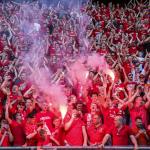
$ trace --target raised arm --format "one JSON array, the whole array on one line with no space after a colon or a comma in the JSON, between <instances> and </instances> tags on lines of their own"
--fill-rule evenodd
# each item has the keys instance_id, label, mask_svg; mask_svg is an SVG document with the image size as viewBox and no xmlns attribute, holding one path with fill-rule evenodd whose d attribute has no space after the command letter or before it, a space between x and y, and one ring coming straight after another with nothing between
<instances>
[{"instance_id":1,"label":"raised arm","mask_svg":"<svg viewBox=\"0 0 150 150\"><path fill-rule=\"evenodd\" d=\"M149 91L145 90L145 95L147 99L147 102L145 103L145 107L147 110L150 106L150 89Z\"/></svg>"},{"instance_id":2,"label":"raised arm","mask_svg":"<svg viewBox=\"0 0 150 150\"><path fill-rule=\"evenodd\" d=\"M129 95L129 100L124 103L124 105L128 105L132 103L134 100L139 94L139 89L137 88L136 92L130 97Z\"/></svg>"},{"instance_id":3,"label":"raised arm","mask_svg":"<svg viewBox=\"0 0 150 150\"><path fill-rule=\"evenodd\" d=\"M12 142L13 142L14 138L10 129L10 126L8 129L8 133L7 131L9 137L9 141Z\"/></svg>"},{"instance_id":4,"label":"raised arm","mask_svg":"<svg viewBox=\"0 0 150 150\"><path fill-rule=\"evenodd\" d=\"M73 113L70 120L64 124L64 130L67 131L69 130L73 122L76 117L76 115L77 114Z\"/></svg>"},{"instance_id":5,"label":"raised arm","mask_svg":"<svg viewBox=\"0 0 150 150\"><path fill-rule=\"evenodd\" d=\"M124 77L125 77L125 82L124 80L125 83L128 82L128 78L124 68L121 64L122 63L119 63L119 67L122 69Z\"/></svg>"},{"instance_id":6,"label":"raised arm","mask_svg":"<svg viewBox=\"0 0 150 150\"><path fill-rule=\"evenodd\" d=\"M5 109L6 107L5 114L5 118L9 123L10 125L12 122L12 121L9 116L9 112L8 108L9 110L10 99L8 95L7 98L6 106Z\"/></svg>"},{"instance_id":7,"label":"raised arm","mask_svg":"<svg viewBox=\"0 0 150 150\"><path fill-rule=\"evenodd\" d=\"M6 87L9 79L5 79L1 86L1 90L2 90L4 94L9 95L10 93L10 89L9 91Z\"/></svg>"},{"instance_id":8,"label":"raised arm","mask_svg":"<svg viewBox=\"0 0 150 150\"><path fill-rule=\"evenodd\" d=\"M26 139L32 139L41 129L41 127L38 127L36 131L35 129L33 132L26 136Z\"/></svg>"},{"instance_id":9,"label":"raised arm","mask_svg":"<svg viewBox=\"0 0 150 150\"><path fill-rule=\"evenodd\" d=\"M107 99L110 99L111 97L111 92L114 85L114 80L109 88L107 95Z\"/></svg>"}]
</instances>

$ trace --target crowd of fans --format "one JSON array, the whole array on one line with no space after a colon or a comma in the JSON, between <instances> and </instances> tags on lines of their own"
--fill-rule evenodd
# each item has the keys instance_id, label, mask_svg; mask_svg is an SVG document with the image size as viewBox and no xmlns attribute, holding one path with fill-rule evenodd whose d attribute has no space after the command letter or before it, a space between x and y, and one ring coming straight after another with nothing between
<instances>
[{"instance_id":1,"label":"crowd of fans","mask_svg":"<svg viewBox=\"0 0 150 150\"><path fill-rule=\"evenodd\" d=\"M26 71L23 67L19 56L23 53L27 53L30 42L21 41L24 33L19 30L16 25L18 22L18 12L20 5L10 2L4 4L0 2L0 32L0 119L1 123L0 130L0 146L92 146L103 146L107 145L124 146L133 145L136 149L138 146L146 146L150 145L150 60L149 43L150 37L148 36L150 31L149 26L148 2L131 1L128 5L121 7L119 4L115 5L110 4L107 6L102 3L93 4L90 2L82 6L81 11L91 17L86 28L86 39L88 39L87 47L88 51L95 52L102 56L104 56L111 69L115 72L115 79L113 80L101 71L90 69L88 79L92 82L92 86L84 90L81 96L75 87L65 85L64 91L68 99L67 113L63 119L61 113L55 108L47 103L46 101L41 104L37 99L39 93L33 85L26 80ZM49 34L48 44L48 48L45 52L46 65L54 68L53 72L56 72L62 57L68 57L79 54L82 47L83 38L82 40L78 33L78 19L69 15L69 9L68 11L61 5L62 15L56 12L57 7L53 9L43 8L43 23L41 27L43 31ZM31 3L32 8L36 11L37 3Z\"/></svg>"}]
</instances>

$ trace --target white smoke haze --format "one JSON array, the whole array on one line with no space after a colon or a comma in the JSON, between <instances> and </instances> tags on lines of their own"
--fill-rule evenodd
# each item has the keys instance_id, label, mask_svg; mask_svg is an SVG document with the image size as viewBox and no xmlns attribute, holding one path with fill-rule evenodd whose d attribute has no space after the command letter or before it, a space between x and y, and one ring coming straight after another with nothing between
<instances>
[{"instance_id":1,"label":"white smoke haze","mask_svg":"<svg viewBox=\"0 0 150 150\"><path fill-rule=\"evenodd\" d=\"M93 53L92 54L88 56L87 61L87 65L89 66L95 70L98 68L99 70L103 70L104 68L107 69L108 67L108 66L104 57L105 56L100 56L99 54Z\"/></svg>"},{"instance_id":2,"label":"white smoke haze","mask_svg":"<svg viewBox=\"0 0 150 150\"><path fill-rule=\"evenodd\" d=\"M113 72L110 70L108 65L104 57L105 56L101 56L98 54L94 53L90 53L86 56L82 56L78 57L74 63L70 65L69 70L69 75L74 84L75 85L79 84L78 83L83 86L90 86L88 80L88 72L91 70L102 71L106 74L112 77Z\"/></svg>"},{"instance_id":3,"label":"white smoke haze","mask_svg":"<svg viewBox=\"0 0 150 150\"><path fill-rule=\"evenodd\" d=\"M55 76L53 77L54 72L52 71L53 69L48 66L45 61L45 55L47 51L47 42L49 37L47 32L43 32L42 28L43 26L43 13L47 6L41 3L41 7L39 7L38 2L31 4L26 4L20 5L20 10L18 14L19 22L16 26L18 27L23 36L22 40L26 42L27 51L23 54L21 54L19 59L22 59L23 65L30 74L27 78L32 84L34 84L38 91L42 92L47 97L47 101L56 105L62 105L67 104L67 98L64 93L63 86L59 82L60 78L56 79L54 82L52 81ZM59 73L65 77L70 81L72 86L79 84L83 86L88 85L88 76L89 70L96 70L98 67L98 70L105 70L106 74L109 68L106 62L104 57L99 55L95 53L89 53L89 48L88 50L89 44L88 40L86 37L86 28L90 21L90 17L80 11L81 4L73 5L75 1L64 1L70 4L70 8L67 12L69 11L71 12L69 14L74 22L74 18L78 19L78 23L74 23L75 27L75 31L77 32L77 36L79 43L78 51L75 55L69 56L68 57L66 53L66 58L61 57L61 62L65 62L68 68L64 74L63 70ZM61 9L61 3L57 4L57 9L50 5L49 8L52 11L50 12L57 11L60 13ZM62 51L65 52L66 48L64 45ZM71 59L73 59L73 63L69 64ZM62 15L66 12L64 12L60 15ZM61 64L61 68L64 66ZM68 39L70 38L68 34Z\"/></svg>"},{"instance_id":4,"label":"white smoke haze","mask_svg":"<svg viewBox=\"0 0 150 150\"><path fill-rule=\"evenodd\" d=\"M87 84L86 83L86 74L88 71L87 67L86 69L84 62L85 64L85 57L79 57L70 67L69 71L69 75L71 78L74 84L77 85L79 83L83 85Z\"/></svg>"},{"instance_id":5,"label":"white smoke haze","mask_svg":"<svg viewBox=\"0 0 150 150\"><path fill-rule=\"evenodd\" d=\"M28 38L32 40L27 53L25 54L23 58L21 57L24 66L31 74L26 78L33 84L34 84L38 91L42 92L45 97L50 97L47 99L43 99L40 101L48 101L52 103L59 104L65 103L66 105L66 97L61 86L57 84L51 84L50 77L51 79L51 69L47 67L45 67L45 63L44 59L47 47L47 40L48 36L47 33L43 33L41 29L42 19L43 10L37 7L34 7L30 5L27 4L20 7L20 20L19 29L24 33L23 37L25 41L27 37Z\"/></svg>"}]
</instances>

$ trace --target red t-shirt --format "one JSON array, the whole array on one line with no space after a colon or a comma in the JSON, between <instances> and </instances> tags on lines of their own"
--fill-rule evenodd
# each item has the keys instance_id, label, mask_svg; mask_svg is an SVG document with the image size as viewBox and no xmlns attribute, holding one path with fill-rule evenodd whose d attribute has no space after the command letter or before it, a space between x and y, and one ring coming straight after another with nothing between
<instances>
[{"instance_id":1,"label":"red t-shirt","mask_svg":"<svg viewBox=\"0 0 150 150\"><path fill-rule=\"evenodd\" d=\"M88 112L92 111L90 109L92 101L92 100L89 96L88 98L88 102L87 100L86 106L87 112Z\"/></svg>"},{"instance_id":2,"label":"red t-shirt","mask_svg":"<svg viewBox=\"0 0 150 150\"><path fill-rule=\"evenodd\" d=\"M142 119L142 121L146 128L148 124L148 123L147 108L146 110L145 105L142 106L137 108L133 107L134 108L130 109L130 114L131 120L132 128L136 127L135 121L136 117L140 116Z\"/></svg>"},{"instance_id":3,"label":"red t-shirt","mask_svg":"<svg viewBox=\"0 0 150 150\"><path fill-rule=\"evenodd\" d=\"M42 111L40 112L36 115L36 121L39 122L44 121L49 129L51 132L52 130L52 121L54 117L54 114L51 112L47 112L49 111L45 112Z\"/></svg>"},{"instance_id":4,"label":"red t-shirt","mask_svg":"<svg viewBox=\"0 0 150 150\"><path fill-rule=\"evenodd\" d=\"M16 95L12 93L10 95L10 101L13 102L11 101L17 100L18 101L22 99L22 96L17 95L16 93Z\"/></svg>"},{"instance_id":5,"label":"red t-shirt","mask_svg":"<svg viewBox=\"0 0 150 150\"><path fill-rule=\"evenodd\" d=\"M92 32L92 36L95 37L96 37L96 35L100 32L96 29L95 28Z\"/></svg>"},{"instance_id":6,"label":"red t-shirt","mask_svg":"<svg viewBox=\"0 0 150 150\"><path fill-rule=\"evenodd\" d=\"M96 51L101 55L107 54L108 50L107 49L103 49L101 48Z\"/></svg>"},{"instance_id":7,"label":"red t-shirt","mask_svg":"<svg viewBox=\"0 0 150 150\"><path fill-rule=\"evenodd\" d=\"M123 66L125 70L126 74L132 73L131 72L132 67L129 61L125 61L124 63L123 61Z\"/></svg>"},{"instance_id":8,"label":"red t-shirt","mask_svg":"<svg viewBox=\"0 0 150 150\"><path fill-rule=\"evenodd\" d=\"M39 135L37 135L37 146L52 146L52 142L49 135L47 135L47 137L48 138L44 139Z\"/></svg>"},{"instance_id":9,"label":"red t-shirt","mask_svg":"<svg viewBox=\"0 0 150 150\"><path fill-rule=\"evenodd\" d=\"M74 146L82 146L83 144L83 140L82 127L85 126L84 122L80 119L82 118L76 118L78 119L74 120L69 130L65 132L65 139L69 145ZM65 124L67 122L71 119L69 118L65 118L64 121Z\"/></svg>"},{"instance_id":10,"label":"red t-shirt","mask_svg":"<svg viewBox=\"0 0 150 150\"><path fill-rule=\"evenodd\" d=\"M15 121L12 121L11 125L10 123L12 133L14 138L14 145L17 146L23 146L21 145L25 144L25 136L24 127L23 123L19 123Z\"/></svg>"},{"instance_id":11,"label":"red t-shirt","mask_svg":"<svg viewBox=\"0 0 150 150\"><path fill-rule=\"evenodd\" d=\"M106 131L103 125L98 127L99 128L95 128L94 124L93 126L92 124L88 129L87 127L87 132L89 140L91 145L97 144L101 144L102 141L105 135Z\"/></svg>"},{"instance_id":12,"label":"red t-shirt","mask_svg":"<svg viewBox=\"0 0 150 150\"><path fill-rule=\"evenodd\" d=\"M10 135L6 134L4 139L1 145L2 147L6 147L10 146L9 137L9 136ZM5 131L0 131L0 142L3 136Z\"/></svg>"},{"instance_id":13,"label":"red t-shirt","mask_svg":"<svg viewBox=\"0 0 150 150\"><path fill-rule=\"evenodd\" d=\"M55 54L55 49L52 45L51 47L50 45L48 55L50 56Z\"/></svg>"},{"instance_id":14,"label":"red t-shirt","mask_svg":"<svg viewBox=\"0 0 150 150\"><path fill-rule=\"evenodd\" d=\"M120 99L124 99L125 98L125 94L123 90L125 86L122 82L121 84L117 85L114 87L114 91L117 91L115 90L120 89L120 91L118 91L118 96Z\"/></svg>"},{"instance_id":15,"label":"red t-shirt","mask_svg":"<svg viewBox=\"0 0 150 150\"><path fill-rule=\"evenodd\" d=\"M104 108L102 105L101 109L104 119L104 124L106 128L107 129L111 129L109 128L114 127L114 118L119 115L123 116L123 110L118 108L113 107L115 108ZM110 123L111 121L111 125Z\"/></svg>"},{"instance_id":16,"label":"red t-shirt","mask_svg":"<svg viewBox=\"0 0 150 150\"><path fill-rule=\"evenodd\" d=\"M136 54L137 50L137 47L130 47L129 50L129 54L132 54L130 55L135 54Z\"/></svg>"},{"instance_id":17,"label":"red t-shirt","mask_svg":"<svg viewBox=\"0 0 150 150\"><path fill-rule=\"evenodd\" d=\"M123 27L126 32L129 26L127 22L125 20L123 23Z\"/></svg>"},{"instance_id":18,"label":"red t-shirt","mask_svg":"<svg viewBox=\"0 0 150 150\"><path fill-rule=\"evenodd\" d=\"M138 145L148 145L148 140L146 138L145 134L143 133L140 134L140 135L138 136L138 138L136 138ZM138 134L139 131L139 129L136 127L132 129L133 132L136 137L136 134ZM149 135L147 134L147 135ZM148 133L148 132L147 132ZM150 138L150 137L149 138Z\"/></svg>"},{"instance_id":19,"label":"red t-shirt","mask_svg":"<svg viewBox=\"0 0 150 150\"><path fill-rule=\"evenodd\" d=\"M53 137L61 144L59 145L64 145L64 131L62 127L58 128L53 128L52 133ZM56 143L54 143L51 145L57 146Z\"/></svg>"},{"instance_id":20,"label":"red t-shirt","mask_svg":"<svg viewBox=\"0 0 150 150\"><path fill-rule=\"evenodd\" d=\"M37 127L36 124L34 124L26 123L25 126L25 132L26 136L27 136L32 133L34 132L34 129L35 131ZM27 142L27 146L36 146L37 143L36 138L36 134L34 137L26 141Z\"/></svg>"},{"instance_id":21,"label":"red t-shirt","mask_svg":"<svg viewBox=\"0 0 150 150\"><path fill-rule=\"evenodd\" d=\"M119 145L124 146L129 144L129 136L132 135L133 135L132 130L127 126L123 126L120 130L119 132L118 129L116 127L111 129L108 133L112 136L112 141L113 145L117 145L118 146Z\"/></svg>"},{"instance_id":22,"label":"red t-shirt","mask_svg":"<svg viewBox=\"0 0 150 150\"><path fill-rule=\"evenodd\" d=\"M128 89L134 89L134 87L135 87L137 83L135 82L126 82L125 86L127 90Z\"/></svg>"},{"instance_id":23,"label":"red t-shirt","mask_svg":"<svg viewBox=\"0 0 150 150\"><path fill-rule=\"evenodd\" d=\"M91 113L87 113L83 116L83 120L86 125L86 127L89 127L91 125L92 121L92 114Z\"/></svg>"}]
</instances>

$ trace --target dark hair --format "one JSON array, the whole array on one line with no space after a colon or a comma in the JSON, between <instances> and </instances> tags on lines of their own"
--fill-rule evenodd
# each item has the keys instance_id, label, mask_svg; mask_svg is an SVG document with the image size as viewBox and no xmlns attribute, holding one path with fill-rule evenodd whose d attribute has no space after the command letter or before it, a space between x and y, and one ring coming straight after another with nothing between
<instances>
[{"instance_id":1,"label":"dark hair","mask_svg":"<svg viewBox=\"0 0 150 150\"><path fill-rule=\"evenodd\" d=\"M46 133L46 130L42 129L39 131L39 135L41 136L42 140L45 140L44 133Z\"/></svg>"},{"instance_id":2,"label":"dark hair","mask_svg":"<svg viewBox=\"0 0 150 150\"><path fill-rule=\"evenodd\" d=\"M16 117L19 113L21 116L20 112L16 112L13 116L13 119L16 120Z\"/></svg>"},{"instance_id":3,"label":"dark hair","mask_svg":"<svg viewBox=\"0 0 150 150\"><path fill-rule=\"evenodd\" d=\"M25 106L25 102L24 101L20 101L19 103L18 101L18 105L20 105Z\"/></svg>"},{"instance_id":4,"label":"dark hair","mask_svg":"<svg viewBox=\"0 0 150 150\"><path fill-rule=\"evenodd\" d=\"M140 119L141 120L143 119L139 116L138 116L134 119L136 120Z\"/></svg>"},{"instance_id":5,"label":"dark hair","mask_svg":"<svg viewBox=\"0 0 150 150\"><path fill-rule=\"evenodd\" d=\"M140 129L145 129L145 125L143 123L143 122L139 124L136 126ZM142 118L139 116L138 115L135 119L136 122L138 119L142 121Z\"/></svg>"},{"instance_id":6,"label":"dark hair","mask_svg":"<svg viewBox=\"0 0 150 150\"><path fill-rule=\"evenodd\" d=\"M61 118L57 116L54 116L52 120L52 126L55 127L54 122L56 120Z\"/></svg>"},{"instance_id":7,"label":"dark hair","mask_svg":"<svg viewBox=\"0 0 150 150\"><path fill-rule=\"evenodd\" d=\"M36 109L33 109L32 112L30 112L27 116L27 118L34 118L37 112Z\"/></svg>"},{"instance_id":8,"label":"dark hair","mask_svg":"<svg viewBox=\"0 0 150 150\"><path fill-rule=\"evenodd\" d=\"M82 101L80 100L79 99L76 103L76 105L80 104L84 105Z\"/></svg>"},{"instance_id":9,"label":"dark hair","mask_svg":"<svg viewBox=\"0 0 150 150\"><path fill-rule=\"evenodd\" d=\"M77 111L77 103L73 103L72 105L73 109L76 109Z\"/></svg>"},{"instance_id":10,"label":"dark hair","mask_svg":"<svg viewBox=\"0 0 150 150\"><path fill-rule=\"evenodd\" d=\"M104 124L104 118L102 114L99 114L100 119L101 117L102 124Z\"/></svg>"},{"instance_id":11,"label":"dark hair","mask_svg":"<svg viewBox=\"0 0 150 150\"><path fill-rule=\"evenodd\" d=\"M98 92L93 92L92 91L91 96L93 95L97 95L98 97Z\"/></svg>"},{"instance_id":12,"label":"dark hair","mask_svg":"<svg viewBox=\"0 0 150 150\"><path fill-rule=\"evenodd\" d=\"M41 134L46 133L46 130L42 129L38 132Z\"/></svg>"},{"instance_id":13,"label":"dark hair","mask_svg":"<svg viewBox=\"0 0 150 150\"><path fill-rule=\"evenodd\" d=\"M1 123L7 123L8 125L8 121L6 119L3 119L2 118Z\"/></svg>"}]
</instances>

